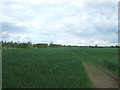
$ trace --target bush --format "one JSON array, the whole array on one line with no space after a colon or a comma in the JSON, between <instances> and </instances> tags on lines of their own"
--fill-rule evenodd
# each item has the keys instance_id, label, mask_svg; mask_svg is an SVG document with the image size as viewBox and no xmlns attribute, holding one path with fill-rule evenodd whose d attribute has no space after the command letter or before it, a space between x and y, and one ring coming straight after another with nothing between
<instances>
[{"instance_id":1,"label":"bush","mask_svg":"<svg viewBox=\"0 0 120 90\"><path fill-rule=\"evenodd\" d=\"M18 43L18 48L29 48L29 44L25 43L20 43L19 45Z\"/></svg>"},{"instance_id":2,"label":"bush","mask_svg":"<svg viewBox=\"0 0 120 90\"><path fill-rule=\"evenodd\" d=\"M39 48L45 48L49 45L45 44L35 44L32 46Z\"/></svg>"}]
</instances>

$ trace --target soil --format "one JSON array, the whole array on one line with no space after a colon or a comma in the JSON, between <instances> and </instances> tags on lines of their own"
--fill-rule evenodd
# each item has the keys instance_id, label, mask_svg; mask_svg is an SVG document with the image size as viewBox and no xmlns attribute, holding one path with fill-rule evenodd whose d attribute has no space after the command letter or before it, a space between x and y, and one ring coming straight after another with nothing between
<instances>
[{"instance_id":1,"label":"soil","mask_svg":"<svg viewBox=\"0 0 120 90\"><path fill-rule=\"evenodd\" d=\"M88 63L84 62L83 64L86 70L86 72L87 72L89 77L96 87L97 88L118 88L118 79L115 77L117 76L115 76L110 72L104 68L98 65L94 65L90 63L86 62Z\"/></svg>"}]
</instances>

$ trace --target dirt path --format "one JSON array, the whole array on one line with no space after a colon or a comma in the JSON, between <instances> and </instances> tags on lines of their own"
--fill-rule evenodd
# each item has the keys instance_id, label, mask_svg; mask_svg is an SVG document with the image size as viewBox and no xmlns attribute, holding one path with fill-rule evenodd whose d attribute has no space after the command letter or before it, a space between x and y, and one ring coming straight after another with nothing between
<instances>
[{"instance_id":1,"label":"dirt path","mask_svg":"<svg viewBox=\"0 0 120 90\"><path fill-rule=\"evenodd\" d=\"M96 88L118 88L118 81L111 73L106 70L105 69L105 68L98 66L93 65L89 63L83 63L84 66L90 78L93 82L95 84Z\"/></svg>"}]
</instances>

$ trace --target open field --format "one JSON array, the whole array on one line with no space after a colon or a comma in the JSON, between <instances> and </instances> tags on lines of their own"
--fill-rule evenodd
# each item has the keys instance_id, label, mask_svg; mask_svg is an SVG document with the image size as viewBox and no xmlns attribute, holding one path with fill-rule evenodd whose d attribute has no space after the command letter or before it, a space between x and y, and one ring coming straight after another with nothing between
<instances>
[{"instance_id":1,"label":"open field","mask_svg":"<svg viewBox=\"0 0 120 90\"><path fill-rule=\"evenodd\" d=\"M31 49L7 49L3 50L2 61L3 59L2 67L3 65L3 88L11 88L9 87L16 88L63 88L92 88L97 87L94 82L95 81L92 81L88 73L88 72L84 66L83 63L90 63L93 65L98 65L112 73L113 75L117 76L118 72L118 49L116 48L82 48L64 47L62 48L51 48Z\"/></svg>"},{"instance_id":2,"label":"open field","mask_svg":"<svg viewBox=\"0 0 120 90\"><path fill-rule=\"evenodd\" d=\"M76 49L72 51L75 52L77 55L78 53L78 55L81 59L82 60L85 62L88 61L86 62L91 62L92 63L101 65L101 66L106 68L112 72L113 73L117 75L118 75L118 68L120 68L118 65L118 49L116 48L88 48L84 49Z\"/></svg>"}]
</instances>

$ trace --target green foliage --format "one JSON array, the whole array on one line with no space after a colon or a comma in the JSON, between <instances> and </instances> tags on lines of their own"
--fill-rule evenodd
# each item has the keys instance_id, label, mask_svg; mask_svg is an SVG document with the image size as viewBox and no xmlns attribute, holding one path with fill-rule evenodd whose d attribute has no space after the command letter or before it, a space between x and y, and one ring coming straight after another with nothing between
<instances>
[{"instance_id":1,"label":"green foliage","mask_svg":"<svg viewBox=\"0 0 120 90\"><path fill-rule=\"evenodd\" d=\"M118 63L118 48L81 48L79 49L73 50L74 53L78 54L79 57L83 59L81 60L84 61L90 62L96 64L98 64L104 67L112 72L116 75L118 75L120 72L118 74L118 71L120 67ZM120 75L119 76L120 78Z\"/></svg>"},{"instance_id":2,"label":"green foliage","mask_svg":"<svg viewBox=\"0 0 120 90\"><path fill-rule=\"evenodd\" d=\"M30 46L26 43L20 43L20 45L19 43L17 47L20 48L28 48Z\"/></svg>"},{"instance_id":3,"label":"green foliage","mask_svg":"<svg viewBox=\"0 0 120 90\"><path fill-rule=\"evenodd\" d=\"M57 44L53 44L53 42L50 43L48 47L48 44L44 43L31 44L33 43L29 41L27 43L23 42L25 43L21 43L17 42L19 43L15 42L11 42L13 41L9 42L3 41L5 42L1 41L2 43L2 47L5 48L34 48L32 47L36 48L40 48L53 47L74 47L87 48L120 48L120 46L116 45L117 46L96 46L98 45L92 46L84 46L70 45L65 45Z\"/></svg>"},{"instance_id":4,"label":"green foliage","mask_svg":"<svg viewBox=\"0 0 120 90\"><path fill-rule=\"evenodd\" d=\"M93 86L93 85L88 76L84 68L80 59L73 53L70 51L74 48L45 48L41 49L9 49L3 50L3 56L2 54L3 60L3 88L92 88Z\"/></svg>"},{"instance_id":5,"label":"green foliage","mask_svg":"<svg viewBox=\"0 0 120 90\"><path fill-rule=\"evenodd\" d=\"M34 44L33 46L37 48L44 48L48 47L48 45L43 43L39 43L41 44Z\"/></svg>"},{"instance_id":6,"label":"green foliage","mask_svg":"<svg viewBox=\"0 0 120 90\"><path fill-rule=\"evenodd\" d=\"M53 47L61 47L61 44L51 44L48 46Z\"/></svg>"},{"instance_id":7,"label":"green foliage","mask_svg":"<svg viewBox=\"0 0 120 90\"><path fill-rule=\"evenodd\" d=\"M9 42L5 42L7 41L3 42L2 40L2 47L5 48L28 48L32 46L32 43L30 41L26 43L22 43L12 42L13 41Z\"/></svg>"},{"instance_id":8,"label":"green foliage","mask_svg":"<svg viewBox=\"0 0 120 90\"><path fill-rule=\"evenodd\" d=\"M3 88L29 88L90 88L94 87L87 74L82 64L82 62L90 62L94 64L100 65L114 73L115 75L119 74L120 77L120 73L118 73L119 68L120 68L118 65L118 49L116 48L72 48L64 47L62 48L53 48L33 49L9 49L3 50L3 56L2 54L3 62Z\"/></svg>"}]
</instances>

